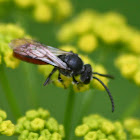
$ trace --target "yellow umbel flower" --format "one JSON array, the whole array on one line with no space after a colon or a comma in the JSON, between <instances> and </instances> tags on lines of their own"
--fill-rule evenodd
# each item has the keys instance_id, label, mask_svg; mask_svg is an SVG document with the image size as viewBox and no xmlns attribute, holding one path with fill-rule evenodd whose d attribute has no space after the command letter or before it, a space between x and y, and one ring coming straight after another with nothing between
<instances>
[{"instance_id":1,"label":"yellow umbel flower","mask_svg":"<svg viewBox=\"0 0 140 140\"><path fill-rule=\"evenodd\" d=\"M13 123L9 120L5 120L7 117L7 115L5 111L1 110L0 111L0 134L8 136L12 136L13 135L15 131L15 127Z\"/></svg>"},{"instance_id":2,"label":"yellow umbel flower","mask_svg":"<svg viewBox=\"0 0 140 140\"><path fill-rule=\"evenodd\" d=\"M118 13L110 12L102 14L92 11L87 10L81 13L73 19L62 26L57 35L58 40L62 42L70 41L75 47L78 43L78 45L81 50L86 52L90 52L94 51L97 46L97 41L99 46L105 45L106 46L118 47L120 50L119 46L121 45L113 45L116 44L121 44L126 49L130 51L132 51L136 53L140 53L140 32L133 28L127 25L127 23L124 17ZM83 39L86 35L85 42L84 39ZM87 35L91 34L88 37Z\"/></svg>"},{"instance_id":3,"label":"yellow umbel flower","mask_svg":"<svg viewBox=\"0 0 140 140\"><path fill-rule=\"evenodd\" d=\"M42 4L40 4L36 6L34 10L34 16L37 21L43 22L47 22L51 20L52 16L52 12L50 7L46 5Z\"/></svg>"},{"instance_id":4,"label":"yellow umbel flower","mask_svg":"<svg viewBox=\"0 0 140 140\"><path fill-rule=\"evenodd\" d=\"M60 42L65 42L70 41L73 37L75 32L74 27L70 24L65 24L59 32L58 31L57 37Z\"/></svg>"},{"instance_id":5,"label":"yellow umbel flower","mask_svg":"<svg viewBox=\"0 0 140 140\"><path fill-rule=\"evenodd\" d=\"M134 74L134 81L139 87L140 85L140 70L138 71Z\"/></svg>"},{"instance_id":6,"label":"yellow umbel flower","mask_svg":"<svg viewBox=\"0 0 140 140\"><path fill-rule=\"evenodd\" d=\"M9 47L9 45L10 41L16 38L21 38L25 37L29 38L29 37L22 28L17 25L11 24L0 24L0 62L2 59L2 62L5 62L6 66L11 68L14 69L19 65L19 60L17 60L17 59L13 57L12 52L12 51Z\"/></svg>"},{"instance_id":7,"label":"yellow umbel flower","mask_svg":"<svg viewBox=\"0 0 140 140\"><path fill-rule=\"evenodd\" d=\"M117 67L120 71L123 76L129 78L127 79L132 79L136 84L136 85L140 86L140 78L139 80L140 72L140 60L139 56L131 54L124 54L120 56L116 59L115 63Z\"/></svg>"},{"instance_id":8,"label":"yellow umbel flower","mask_svg":"<svg viewBox=\"0 0 140 140\"><path fill-rule=\"evenodd\" d=\"M11 68L14 69L19 65L19 60L17 59L13 56L13 53L14 52L10 51L6 53L4 57L4 59L6 66Z\"/></svg>"},{"instance_id":9,"label":"yellow umbel flower","mask_svg":"<svg viewBox=\"0 0 140 140\"><path fill-rule=\"evenodd\" d=\"M19 134L18 140L28 139L29 140L35 139L40 140L63 140L61 139L65 137L64 129L63 125L59 125L57 121L54 118L50 117L50 113L48 111L41 108L37 110L31 110L27 111L25 116L19 119L17 123L15 132L18 136Z\"/></svg>"},{"instance_id":10,"label":"yellow umbel flower","mask_svg":"<svg viewBox=\"0 0 140 140\"><path fill-rule=\"evenodd\" d=\"M98 115L90 115L88 116L83 118L83 123L80 125L76 127L75 131L75 135L78 137L84 137L84 140L98 140L96 139L103 140L126 140L127 138L126 139L126 134L122 125L120 122L113 122L106 119Z\"/></svg>"},{"instance_id":11,"label":"yellow umbel flower","mask_svg":"<svg viewBox=\"0 0 140 140\"><path fill-rule=\"evenodd\" d=\"M130 54L125 54L120 56L116 59L116 61L115 62L117 67L119 68L123 76L128 77L132 77L134 73L135 73L138 68L138 60L137 56Z\"/></svg>"},{"instance_id":12,"label":"yellow umbel flower","mask_svg":"<svg viewBox=\"0 0 140 140\"><path fill-rule=\"evenodd\" d=\"M140 120L139 119L131 118L127 118L129 119L125 119L124 122L124 126L128 132L130 138L128 139L139 140L140 138Z\"/></svg>"},{"instance_id":13,"label":"yellow umbel flower","mask_svg":"<svg viewBox=\"0 0 140 140\"><path fill-rule=\"evenodd\" d=\"M73 53L77 53L77 48L76 50L75 46L69 45L64 45L59 48L65 51L70 51L68 52L72 51Z\"/></svg>"},{"instance_id":14,"label":"yellow umbel flower","mask_svg":"<svg viewBox=\"0 0 140 140\"><path fill-rule=\"evenodd\" d=\"M14 0L15 4L20 7L23 8L30 8L31 12L32 15L33 13L33 17L39 22L50 22L53 18L53 21L59 21L68 17L71 15L73 8L72 10L72 6L70 0L60 0L62 1L56 0L26 0L23 1L19 0Z\"/></svg>"},{"instance_id":15,"label":"yellow umbel flower","mask_svg":"<svg viewBox=\"0 0 140 140\"><path fill-rule=\"evenodd\" d=\"M95 65L94 70L95 72L104 73L102 74L107 74L107 72L105 68L101 65ZM91 83L92 84L94 88L96 88L100 90L105 90L103 86L97 81L93 79ZM109 79L107 79L107 78L96 75L96 77L100 79L105 85L107 85L109 81Z\"/></svg>"},{"instance_id":16,"label":"yellow umbel flower","mask_svg":"<svg viewBox=\"0 0 140 140\"><path fill-rule=\"evenodd\" d=\"M87 35L83 35L80 39L79 38L78 45L81 50L89 53L95 50L97 46L97 41L96 37L92 34L85 34Z\"/></svg>"},{"instance_id":17,"label":"yellow umbel flower","mask_svg":"<svg viewBox=\"0 0 140 140\"><path fill-rule=\"evenodd\" d=\"M130 40L130 44L129 45L131 50L136 53L140 54L140 33L135 33L131 38Z\"/></svg>"},{"instance_id":18,"label":"yellow umbel flower","mask_svg":"<svg viewBox=\"0 0 140 140\"><path fill-rule=\"evenodd\" d=\"M58 18L61 18L59 19L64 18L70 16L72 11L72 6L70 2L71 1L65 0L60 0L62 1L57 1L58 5L57 3L56 11L58 15Z\"/></svg>"},{"instance_id":19,"label":"yellow umbel flower","mask_svg":"<svg viewBox=\"0 0 140 140\"><path fill-rule=\"evenodd\" d=\"M22 0L24 1L20 0L14 0L17 5L22 7L25 8L30 6L35 2L32 0Z\"/></svg>"}]
</instances>

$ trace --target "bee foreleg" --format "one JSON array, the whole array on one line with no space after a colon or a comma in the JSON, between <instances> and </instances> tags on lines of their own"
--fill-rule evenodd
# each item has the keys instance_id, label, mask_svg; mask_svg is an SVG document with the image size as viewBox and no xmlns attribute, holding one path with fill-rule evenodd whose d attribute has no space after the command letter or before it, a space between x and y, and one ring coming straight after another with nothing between
<instances>
[{"instance_id":1,"label":"bee foreleg","mask_svg":"<svg viewBox=\"0 0 140 140\"><path fill-rule=\"evenodd\" d=\"M59 73L58 77L58 81L61 82L65 89L66 89L66 87L63 80L62 79L60 73Z\"/></svg>"},{"instance_id":2,"label":"bee foreleg","mask_svg":"<svg viewBox=\"0 0 140 140\"><path fill-rule=\"evenodd\" d=\"M51 78L51 77L54 73L55 71L56 73L57 67L54 67L54 68L47 78L43 85L44 85L44 86L48 84Z\"/></svg>"},{"instance_id":3,"label":"bee foreleg","mask_svg":"<svg viewBox=\"0 0 140 140\"><path fill-rule=\"evenodd\" d=\"M80 83L75 79L74 75L72 78L73 78L73 83L77 85Z\"/></svg>"}]
</instances>

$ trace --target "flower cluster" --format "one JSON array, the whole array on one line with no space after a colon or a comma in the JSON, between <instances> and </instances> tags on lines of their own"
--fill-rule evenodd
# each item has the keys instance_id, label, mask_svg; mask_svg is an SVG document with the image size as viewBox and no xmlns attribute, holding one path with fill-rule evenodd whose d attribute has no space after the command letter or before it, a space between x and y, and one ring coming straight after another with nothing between
<instances>
[{"instance_id":1,"label":"flower cluster","mask_svg":"<svg viewBox=\"0 0 140 140\"><path fill-rule=\"evenodd\" d=\"M13 69L17 67L19 63L19 59L18 61L17 59L13 57L12 52L12 51L9 47L8 45L12 39L18 38L29 37L27 34L26 36L26 34L22 28L17 25L11 24L0 24L0 64L1 64L3 60L8 68L9 67Z\"/></svg>"},{"instance_id":2,"label":"flower cluster","mask_svg":"<svg viewBox=\"0 0 140 140\"><path fill-rule=\"evenodd\" d=\"M125 128L128 132L130 136L130 140L131 139L135 140L133 139L137 140L140 139L140 120L139 119L129 118L127 119L125 119L124 122L124 126Z\"/></svg>"},{"instance_id":3,"label":"flower cluster","mask_svg":"<svg viewBox=\"0 0 140 140\"><path fill-rule=\"evenodd\" d=\"M132 79L139 87L140 85L140 77L139 79L140 75L140 57L136 55L132 54L123 54L117 58L116 61L116 65L120 71L123 76L129 79Z\"/></svg>"},{"instance_id":4,"label":"flower cluster","mask_svg":"<svg viewBox=\"0 0 140 140\"><path fill-rule=\"evenodd\" d=\"M91 80L90 84L86 85L84 85L78 84L80 85L73 84L72 83L72 79L71 77L67 77L63 75L61 75L61 77L63 81L63 83L59 82L58 79L58 73L59 75L58 71L54 73L52 77L52 80L55 85L62 88L67 88L72 84L73 87L74 91L77 92L82 92L87 90L91 87L96 88L100 90L104 90L103 86L97 81L95 80ZM105 74L108 72L106 70L102 65L98 64L94 64L94 62L88 58L89 57L83 55L79 55L83 61L85 65L86 64L90 64L94 70L94 71ZM40 72L46 77L49 75L53 68L53 66L45 65L42 65L38 66ZM62 49L66 51L70 51L77 52L76 48L67 45L68 46L64 46L60 47ZM99 78L107 85L109 81L107 78L103 77L95 76ZM80 81L80 77L78 75L76 78L77 81Z\"/></svg>"},{"instance_id":5,"label":"flower cluster","mask_svg":"<svg viewBox=\"0 0 140 140\"><path fill-rule=\"evenodd\" d=\"M7 117L7 115L5 111L1 110L0 111L0 135L4 135L9 136L13 135L15 131L15 127L13 123L9 120L5 120Z\"/></svg>"},{"instance_id":6,"label":"flower cluster","mask_svg":"<svg viewBox=\"0 0 140 140\"><path fill-rule=\"evenodd\" d=\"M35 19L39 22L50 22L52 19L57 20L63 19L71 15L72 11L72 6L69 0L40 0L23 0L25 1L18 0L14 0L14 2L15 2L17 6L24 8L32 8L32 12Z\"/></svg>"},{"instance_id":7,"label":"flower cluster","mask_svg":"<svg viewBox=\"0 0 140 140\"><path fill-rule=\"evenodd\" d=\"M37 110L30 110L26 112L25 116L20 118L17 122L16 129L15 128L15 133L17 133L19 135L18 140L51 140L62 140L60 139L64 138L64 129L63 125L59 125L57 121L52 117L51 117L49 112L48 111L41 108Z\"/></svg>"},{"instance_id":8,"label":"flower cluster","mask_svg":"<svg viewBox=\"0 0 140 140\"><path fill-rule=\"evenodd\" d=\"M88 116L83 118L83 123L80 125L76 127L75 131L75 135L78 137L84 137L84 140L99 140L97 139L102 140L100 139L105 140L125 140L127 139L126 134L124 130L123 126L120 122L116 121L118 122L112 122L98 115L90 115Z\"/></svg>"},{"instance_id":9,"label":"flower cluster","mask_svg":"<svg viewBox=\"0 0 140 140\"><path fill-rule=\"evenodd\" d=\"M116 13L111 12L103 14L91 11L87 11L83 12L71 21L63 25L61 29L59 31L57 35L59 41L63 43L70 42L71 42L76 46L78 46L80 50L84 51L89 53L93 51L99 46L104 46L100 43L108 44L105 46L111 46L109 45L116 46L112 44L115 44L120 43L129 50L134 52L136 53L140 53L140 32L127 25L126 21L124 17ZM118 47L121 45L117 45Z\"/></svg>"}]
</instances>

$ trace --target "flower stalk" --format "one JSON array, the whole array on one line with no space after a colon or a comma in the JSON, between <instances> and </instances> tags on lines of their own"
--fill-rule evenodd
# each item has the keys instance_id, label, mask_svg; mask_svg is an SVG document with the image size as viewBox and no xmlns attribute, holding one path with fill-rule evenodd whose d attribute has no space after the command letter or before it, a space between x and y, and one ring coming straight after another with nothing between
<instances>
[{"instance_id":1,"label":"flower stalk","mask_svg":"<svg viewBox=\"0 0 140 140\"><path fill-rule=\"evenodd\" d=\"M77 125L81 122L81 120L87 112L89 108L89 107L93 101L94 98L92 97L95 96L93 88L92 90L90 90L85 93L84 93L82 101L81 110L78 118Z\"/></svg>"},{"instance_id":2,"label":"flower stalk","mask_svg":"<svg viewBox=\"0 0 140 140\"><path fill-rule=\"evenodd\" d=\"M37 86L36 82L37 80L35 78L36 76L33 69L33 66L30 64L23 63L23 72L25 76L25 80L26 78L25 83L26 84L30 95L29 96L29 102L31 103L30 106L33 106L35 108L39 107L39 105L38 96L36 96L40 93L36 91L38 91L39 90L35 87L37 87L36 84Z\"/></svg>"},{"instance_id":3,"label":"flower stalk","mask_svg":"<svg viewBox=\"0 0 140 140\"><path fill-rule=\"evenodd\" d=\"M140 95L136 96L132 102L130 104L123 114L121 118L123 120L128 117L132 116L139 110L140 104Z\"/></svg>"},{"instance_id":4,"label":"flower stalk","mask_svg":"<svg viewBox=\"0 0 140 140\"><path fill-rule=\"evenodd\" d=\"M71 131L72 125L71 126L72 122L72 118L74 109L75 101L75 93L72 87L70 87L70 92L69 90L68 96L67 103L65 111L64 123L65 133L66 137L65 135L65 140L69 140L70 139L70 135L72 130Z\"/></svg>"},{"instance_id":5,"label":"flower stalk","mask_svg":"<svg viewBox=\"0 0 140 140\"><path fill-rule=\"evenodd\" d=\"M10 86L9 82L5 73L4 67L2 63L0 66L0 83L2 87L4 92L10 108L11 108L11 110L15 119L16 119L21 115L18 103L17 102L15 96L14 98L14 94Z\"/></svg>"}]
</instances>

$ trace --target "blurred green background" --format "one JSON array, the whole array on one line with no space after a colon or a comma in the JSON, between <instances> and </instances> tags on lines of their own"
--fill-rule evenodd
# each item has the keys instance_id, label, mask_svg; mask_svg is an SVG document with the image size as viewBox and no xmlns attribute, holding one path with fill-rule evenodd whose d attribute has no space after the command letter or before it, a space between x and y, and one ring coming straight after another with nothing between
<instances>
[{"instance_id":1,"label":"blurred green background","mask_svg":"<svg viewBox=\"0 0 140 140\"><path fill-rule=\"evenodd\" d=\"M19 8L11 4L7 5L0 10L1 13L5 10L4 14L0 14L0 23L18 23L26 30L28 34L36 38L40 41L51 46L58 47L60 46L59 42L56 39L56 33L62 24L86 9L92 9L102 13L113 11L117 12L121 14L126 17L128 24L140 30L140 22L139 15L140 11L139 4L140 6L140 1L136 0L113 0L101 0L103 1L95 0L72 0L72 5L74 8L73 16L60 23L56 23L52 21L49 23L39 23L34 20L27 10L19 10ZM9 83L13 90L20 109L23 116L25 112L30 109L34 109L40 107L47 109L51 112L51 115L57 119L59 123L63 123L66 104L69 89L65 89L59 88L51 84L45 87L43 85L45 78L38 71L36 65L28 64L21 62L20 66L14 70L5 67L5 71L8 78ZM92 113L97 113L109 119L114 120L122 119L125 112L129 110L129 106L135 101L140 93L140 88L130 81L121 76L120 72L115 68L113 60L116 56L116 52L112 49L107 55L107 59L102 62L109 73L115 76L115 80L109 81L109 88L111 92L114 99L115 105L115 111L116 112L112 113L109 99L105 91L94 90L93 98L89 108L85 111L85 116ZM78 117L79 113L77 110L80 110L82 105L82 99L85 93L78 94L77 92L76 96L74 113L72 126L74 127L77 122ZM0 86L0 107L6 111L8 115L8 119L15 121L3 92L1 85ZM101 54L99 49L96 53L90 54L90 58L97 62ZM0 139L9 140L16 139L11 137L1 137ZM139 117L140 115L140 111L136 111L132 116ZM134 106L135 109L138 106Z\"/></svg>"}]
</instances>

